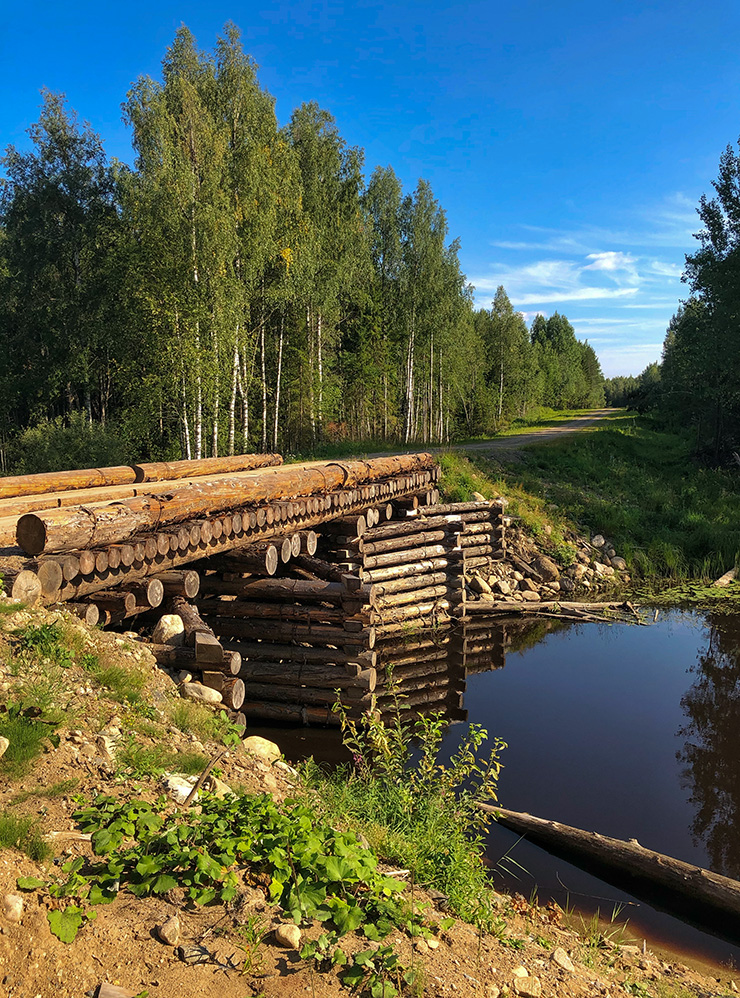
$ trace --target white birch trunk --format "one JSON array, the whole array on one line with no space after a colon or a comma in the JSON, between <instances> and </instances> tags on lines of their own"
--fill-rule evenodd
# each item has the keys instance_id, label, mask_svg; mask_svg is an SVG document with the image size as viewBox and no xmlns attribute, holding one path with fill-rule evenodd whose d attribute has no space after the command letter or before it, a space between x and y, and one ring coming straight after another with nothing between
<instances>
[{"instance_id":1,"label":"white birch trunk","mask_svg":"<svg viewBox=\"0 0 740 998\"><path fill-rule=\"evenodd\" d=\"M281 317L278 350L274 411L273 434L273 452L277 452L278 448L279 418L281 387L282 365L284 337L285 316L283 311Z\"/></svg>"}]
</instances>

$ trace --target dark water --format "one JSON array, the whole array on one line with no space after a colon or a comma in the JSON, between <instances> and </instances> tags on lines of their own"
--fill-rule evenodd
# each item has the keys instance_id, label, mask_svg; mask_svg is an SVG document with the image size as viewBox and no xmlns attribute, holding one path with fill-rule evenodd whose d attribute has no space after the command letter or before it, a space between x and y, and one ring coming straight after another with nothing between
<instances>
[{"instance_id":1,"label":"dark water","mask_svg":"<svg viewBox=\"0 0 740 998\"><path fill-rule=\"evenodd\" d=\"M487 642L474 637L475 655L461 658L459 653L450 656L455 691L461 688L468 721L481 724L507 742L499 786L500 805L623 839L635 838L646 847L735 878L740 878L740 618L663 610L652 626L580 624L548 632L542 623L522 632L521 626L492 625L487 637L492 653L480 652ZM502 827L492 827L487 849L497 883L528 897L536 892L541 902L551 898L582 913L585 919L598 910L607 919L621 905L621 920L628 919L628 934L705 961L740 966L740 938L725 940L699 930L545 852ZM311 754L330 760L339 756L337 733L303 729L279 740L292 757ZM518 865L515 878L506 875L497 862L508 852ZM459 722L451 727L445 747L452 752L465 726Z\"/></svg>"}]
</instances>

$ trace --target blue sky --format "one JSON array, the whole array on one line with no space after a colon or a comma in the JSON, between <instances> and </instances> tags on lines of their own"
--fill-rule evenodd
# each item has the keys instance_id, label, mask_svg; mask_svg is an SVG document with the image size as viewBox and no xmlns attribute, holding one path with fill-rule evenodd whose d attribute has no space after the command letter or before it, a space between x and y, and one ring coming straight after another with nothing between
<instances>
[{"instance_id":1,"label":"blue sky","mask_svg":"<svg viewBox=\"0 0 740 998\"><path fill-rule=\"evenodd\" d=\"M740 134L740 4L727 2L588 0L452 3L429 0L270 3L110 2L63 4L41 0L11 6L6 0L0 30L0 147L27 145L26 127L37 118L40 87L66 92L71 106L101 134L109 154L131 162L130 138L120 119L120 106L131 83L142 73L158 77L162 56L180 24L188 24L203 49L210 49L227 19L242 29L245 48L260 64L260 82L275 96L281 124L299 103L313 99L333 113L347 142L365 148L367 174L377 165L392 165L409 190L424 176L447 212L451 237L460 237L463 269L476 288L476 301L487 308L499 283L527 318L559 309L596 349L606 375L637 373L659 356L666 325L687 288L679 281L685 254L694 248L699 195L710 192L721 151Z\"/></svg>"}]
</instances>

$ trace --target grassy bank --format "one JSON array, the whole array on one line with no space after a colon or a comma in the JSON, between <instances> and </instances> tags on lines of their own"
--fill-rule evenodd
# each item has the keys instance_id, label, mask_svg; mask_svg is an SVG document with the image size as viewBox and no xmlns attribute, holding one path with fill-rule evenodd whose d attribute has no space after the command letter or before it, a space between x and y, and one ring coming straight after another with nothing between
<instances>
[{"instance_id":1,"label":"grassy bank","mask_svg":"<svg viewBox=\"0 0 740 998\"><path fill-rule=\"evenodd\" d=\"M473 488L483 492L500 492L512 498L511 512L522 517L535 535L543 529L546 519L553 522L555 540L570 525L586 533L603 533L629 561L636 575L646 579L717 578L736 563L740 549L740 523L736 514L740 500L740 473L737 468L715 469L703 467L693 459L691 435L665 432L648 419L621 412L596 427L558 441L532 445L517 454L452 453L444 457L444 489L449 496L466 499Z\"/></svg>"}]
</instances>

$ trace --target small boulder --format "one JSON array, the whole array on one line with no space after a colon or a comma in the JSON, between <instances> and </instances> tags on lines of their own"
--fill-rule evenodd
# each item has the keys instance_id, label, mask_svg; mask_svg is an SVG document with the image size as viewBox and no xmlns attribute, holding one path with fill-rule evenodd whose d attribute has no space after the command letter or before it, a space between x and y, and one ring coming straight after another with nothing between
<instances>
[{"instance_id":1,"label":"small boulder","mask_svg":"<svg viewBox=\"0 0 740 998\"><path fill-rule=\"evenodd\" d=\"M487 498L478 491L474 491L472 497L474 501L479 502L488 502Z\"/></svg>"},{"instance_id":2,"label":"small boulder","mask_svg":"<svg viewBox=\"0 0 740 998\"><path fill-rule=\"evenodd\" d=\"M492 591L491 587L486 580L479 576L475 575L471 579L469 584L473 591L483 594L483 593L490 594Z\"/></svg>"},{"instance_id":3,"label":"small boulder","mask_svg":"<svg viewBox=\"0 0 740 998\"><path fill-rule=\"evenodd\" d=\"M561 577L560 584L560 591L566 593L570 593L574 592L575 588L575 584L572 579L568 578Z\"/></svg>"},{"instance_id":4,"label":"small boulder","mask_svg":"<svg viewBox=\"0 0 740 998\"><path fill-rule=\"evenodd\" d=\"M175 614L165 614L160 619L154 629L152 636L152 642L158 644L167 644L177 647L182 647L185 643L185 632L183 622L180 616Z\"/></svg>"},{"instance_id":5,"label":"small boulder","mask_svg":"<svg viewBox=\"0 0 740 998\"><path fill-rule=\"evenodd\" d=\"M0 757L2 757L10 746L9 740L5 736L0 736Z\"/></svg>"},{"instance_id":6,"label":"small boulder","mask_svg":"<svg viewBox=\"0 0 740 998\"><path fill-rule=\"evenodd\" d=\"M529 977L514 980L513 985L514 992L522 998L540 998L542 991L542 987L539 978L527 976Z\"/></svg>"},{"instance_id":7,"label":"small boulder","mask_svg":"<svg viewBox=\"0 0 740 998\"><path fill-rule=\"evenodd\" d=\"M279 759L282 753L278 745L271 741L260 736L249 736L242 741L242 745L245 750L251 754L271 764Z\"/></svg>"},{"instance_id":8,"label":"small boulder","mask_svg":"<svg viewBox=\"0 0 740 998\"><path fill-rule=\"evenodd\" d=\"M180 693L182 697L192 700L196 702L213 704L222 702L223 698L220 692L196 682L183 683L180 687Z\"/></svg>"},{"instance_id":9,"label":"small boulder","mask_svg":"<svg viewBox=\"0 0 740 998\"><path fill-rule=\"evenodd\" d=\"M522 599L527 602L531 602L532 603L541 601L541 597L538 592L530 591L523 591L521 594Z\"/></svg>"},{"instance_id":10,"label":"small boulder","mask_svg":"<svg viewBox=\"0 0 740 998\"><path fill-rule=\"evenodd\" d=\"M610 566L597 562L595 562L593 568L594 566L594 573L599 576L603 577L607 577L615 575L614 569Z\"/></svg>"},{"instance_id":11,"label":"small boulder","mask_svg":"<svg viewBox=\"0 0 740 998\"><path fill-rule=\"evenodd\" d=\"M625 559L617 555L615 555L610 558L612 567L620 571L624 571L627 567L627 563Z\"/></svg>"},{"instance_id":12,"label":"small boulder","mask_svg":"<svg viewBox=\"0 0 740 998\"><path fill-rule=\"evenodd\" d=\"M17 923L21 921L24 905L22 897L14 894L8 894L3 897L2 904L2 912L5 919L9 922Z\"/></svg>"},{"instance_id":13,"label":"small boulder","mask_svg":"<svg viewBox=\"0 0 740 998\"><path fill-rule=\"evenodd\" d=\"M171 916L160 925L156 926L156 932L159 939L167 945L174 946L179 945L181 937L181 926L179 918L177 914Z\"/></svg>"},{"instance_id":14,"label":"small boulder","mask_svg":"<svg viewBox=\"0 0 740 998\"><path fill-rule=\"evenodd\" d=\"M197 777L190 777L174 774L167 774L162 778L162 783L166 792L178 803L184 803L191 792L197 780ZM197 801L198 797L197 793L193 801Z\"/></svg>"},{"instance_id":15,"label":"small boulder","mask_svg":"<svg viewBox=\"0 0 740 998\"><path fill-rule=\"evenodd\" d=\"M545 582L552 582L560 579L560 572L558 567L555 562L544 554L539 554L533 561L532 565Z\"/></svg>"},{"instance_id":16,"label":"small boulder","mask_svg":"<svg viewBox=\"0 0 740 998\"><path fill-rule=\"evenodd\" d=\"M519 587L521 592L537 592L539 587L529 579L524 579L521 583Z\"/></svg>"},{"instance_id":17,"label":"small boulder","mask_svg":"<svg viewBox=\"0 0 740 998\"><path fill-rule=\"evenodd\" d=\"M290 923L280 923L275 930L275 938L277 943L285 948L296 949L300 948L301 938L301 932L297 925Z\"/></svg>"},{"instance_id":18,"label":"small boulder","mask_svg":"<svg viewBox=\"0 0 740 998\"><path fill-rule=\"evenodd\" d=\"M512 591L510 583L504 579L499 579L494 583L494 587L495 591L503 595L509 595Z\"/></svg>"},{"instance_id":19,"label":"small boulder","mask_svg":"<svg viewBox=\"0 0 740 998\"><path fill-rule=\"evenodd\" d=\"M602 548L606 542L604 536L597 534L592 537L591 542L592 546L596 548Z\"/></svg>"}]
</instances>

